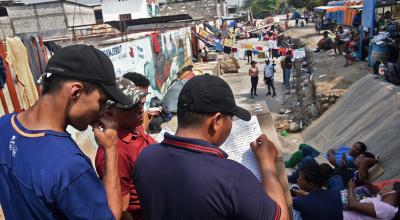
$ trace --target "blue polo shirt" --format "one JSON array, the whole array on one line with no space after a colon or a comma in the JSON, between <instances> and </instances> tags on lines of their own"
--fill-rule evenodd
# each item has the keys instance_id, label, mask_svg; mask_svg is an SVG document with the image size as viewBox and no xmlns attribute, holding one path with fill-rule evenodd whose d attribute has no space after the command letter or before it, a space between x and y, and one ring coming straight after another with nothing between
<instances>
[{"instance_id":1,"label":"blue polo shirt","mask_svg":"<svg viewBox=\"0 0 400 220\"><path fill-rule=\"evenodd\" d=\"M143 150L138 159L133 172L133 176L142 206L144 218L148 220L165 219L205 219L209 220L242 219L262 219L271 220L280 218L281 208L267 194L258 180L249 170L237 162L227 159L227 154L217 147L205 141L186 138L166 134L163 143L151 145Z\"/></svg>"},{"instance_id":2,"label":"blue polo shirt","mask_svg":"<svg viewBox=\"0 0 400 220\"><path fill-rule=\"evenodd\" d=\"M89 159L85 156L72 139L69 134L47 130L31 131L24 128L17 119L17 114L10 114L0 117L0 202L6 219L106 219L114 219L108 205L105 191L93 168Z\"/></svg>"}]
</instances>

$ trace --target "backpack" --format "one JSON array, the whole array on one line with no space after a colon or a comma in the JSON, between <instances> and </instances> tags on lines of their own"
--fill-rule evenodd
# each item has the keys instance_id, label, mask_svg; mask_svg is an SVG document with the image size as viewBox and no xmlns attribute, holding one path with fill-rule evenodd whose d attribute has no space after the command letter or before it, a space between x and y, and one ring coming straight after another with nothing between
<instances>
[{"instance_id":1,"label":"backpack","mask_svg":"<svg viewBox=\"0 0 400 220\"><path fill-rule=\"evenodd\" d=\"M393 83L395 85L400 85L400 66L397 64L393 63L389 63L386 65L386 69L387 69L384 76L386 81Z\"/></svg>"}]
</instances>

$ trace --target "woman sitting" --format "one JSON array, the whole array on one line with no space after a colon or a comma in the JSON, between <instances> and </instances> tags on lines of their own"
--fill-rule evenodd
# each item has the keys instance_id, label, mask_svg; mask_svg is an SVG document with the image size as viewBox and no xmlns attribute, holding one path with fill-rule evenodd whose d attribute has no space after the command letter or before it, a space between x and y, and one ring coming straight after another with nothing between
<instances>
[{"instance_id":1,"label":"woman sitting","mask_svg":"<svg viewBox=\"0 0 400 220\"><path fill-rule=\"evenodd\" d=\"M379 191L370 183L366 185L372 194L376 195L376 197L367 198L357 201L354 192L355 186L355 182L351 179L348 184L348 202L349 210L343 212L343 219L346 220L371 220L382 219L389 220L394 219L398 211L400 200L400 183L398 182L393 184L392 190L383 190Z\"/></svg>"}]
</instances>

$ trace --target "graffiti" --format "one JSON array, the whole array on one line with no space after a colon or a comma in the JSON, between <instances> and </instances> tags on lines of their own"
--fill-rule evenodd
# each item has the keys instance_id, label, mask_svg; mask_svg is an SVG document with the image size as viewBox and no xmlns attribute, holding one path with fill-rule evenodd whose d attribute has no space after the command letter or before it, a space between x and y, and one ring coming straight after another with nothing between
<instances>
[{"instance_id":1,"label":"graffiti","mask_svg":"<svg viewBox=\"0 0 400 220\"><path fill-rule=\"evenodd\" d=\"M147 3L148 15L151 17L155 16L159 16L160 14L159 1L157 0L147 0L146 3Z\"/></svg>"},{"instance_id":2,"label":"graffiti","mask_svg":"<svg viewBox=\"0 0 400 220\"><path fill-rule=\"evenodd\" d=\"M152 96L157 96L161 99L171 84L177 77L178 72L185 66L191 63L192 54L191 50L190 31L189 27L163 33L157 35L157 41L160 48L158 53L154 53L154 44L151 37L147 37L101 49L112 61L117 76L121 76L128 72L136 72L145 75L150 82L150 91Z\"/></svg>"}]
</instances>

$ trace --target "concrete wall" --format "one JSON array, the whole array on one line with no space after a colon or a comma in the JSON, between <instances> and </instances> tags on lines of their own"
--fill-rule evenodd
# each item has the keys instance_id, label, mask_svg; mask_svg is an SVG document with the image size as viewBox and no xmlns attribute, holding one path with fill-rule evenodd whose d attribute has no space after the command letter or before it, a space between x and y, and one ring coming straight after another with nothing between
<instances>
[{"instance_id":1,"label":"concrete wall","mask_svg":"<svg viewBox=\"0 0 400 220\"><path fill-rule=\"evenodd\" d=\"M8 37L13 37L14 35L11 24L10 18L8 17L0 17L0 40L3 41Z\"/></svg>"},{"instance_id":2,"label":"concrete wall","mask_svg":"<svg viewBox=\"0 0 400 220\"><path fill-rule=\"evenodd\" d=\"M131 18L133 19L144 18L149 18L146 0L103 0L102 3L103 22L112 21L118 21L119 19L119 15L122 14L131 14Z\"/></svg>"},{"instance_id":3,"label":"concrete wall","mask_svg":"<svg viewBox=\"0 0 400 220\"><path fill-rule=\"evenodd\" d=\"M195 18L203 18L207 20L213 20L219 16L226 16L226 6L225 1L221 0L200 0L196 1L190 1L184 2L168 3L160 4L160 15L162 16L167 15L188 14Z\"/></svg>"},{"instance_id":4,"label":"concrete wall","mask_svg":"<svg viewBox=\"0 0 400 220\"><path fill-rule=\"evenodd\" d=\"M67 23L69 27L74 26L96 24L95 13L94 15L94 10L93 8L80 5L72 4L73 3L64 2L64 6L65 14L67 18Z\"/></svg>"},{"instance_id":5,"label":"concrete wall","mask_svg":"<svg viewBox=\"0 0 400 220\"><path fill-rule=\"evenodd\" d=\"M310 125L304 132L304 140L309 144L316 147L324 152L330 148L336 148L340 146L348 146L357 141L363 141L367 146L368 151L380 156L380 164L385 170L384 174L378 180L397 179L400 177L400 144L399 140L400 128L400 87L381 80L375 80L369 75L367 75L351 86L347 92L341 97L337 103L330 108L319 118Z\"/></svg>"},{"instance_id":6,"label":"concrete wall","mask_svg":"<svg viewBox=\"0 0 400 220\"><path fill-rule=\"evenodd\" d=\"M93 8L81 5L76 5L72 3L54 2L47 2L38 4L13 6L7 7L7 10L15 35L32 34L40 34L45 38L56 38L70 36L71 34L68 28L70 26L87 25L96 23ZM75 10L75 17L74 14L74 8Z\"/></svg>"}]
</instances>

